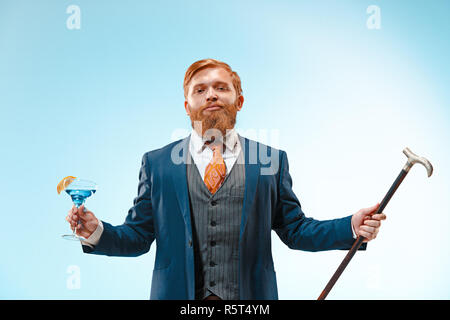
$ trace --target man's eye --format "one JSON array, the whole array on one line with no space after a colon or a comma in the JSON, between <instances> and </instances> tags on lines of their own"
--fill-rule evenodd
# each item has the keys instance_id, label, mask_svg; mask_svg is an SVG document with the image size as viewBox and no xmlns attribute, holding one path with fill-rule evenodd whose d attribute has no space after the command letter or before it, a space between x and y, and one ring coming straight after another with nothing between
<instances>
[{"instance_id":1,"label":"man's eye","mask_svg":"<svg viewBox=\"0 0 450 320\"><path fill-rule=\"evenodd\" d=\"M197 93L201 93L204 92L204 89L197 89L196 91Z\"/></svg>"},{"instance_id":2,"label":"man's eye","mask_svg":"<svg viewBox=\"0 0 450 320\"><path fill-rule=\"evenodd\" d=\"M218 87L218 90L223 91L228 89L225 87Z\"/></svg>"}]
</instances>

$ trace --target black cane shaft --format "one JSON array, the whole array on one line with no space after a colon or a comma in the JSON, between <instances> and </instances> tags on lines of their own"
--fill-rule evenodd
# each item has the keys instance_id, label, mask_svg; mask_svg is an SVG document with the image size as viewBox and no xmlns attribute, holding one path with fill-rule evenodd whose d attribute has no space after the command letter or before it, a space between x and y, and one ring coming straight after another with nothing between
<instances>
[{"instance_id":1,"label":"black cane shaft","mask_svg":"<svg viewBox=\"0 0 450 320\"><path fill-rule=\"evenodd\" d=\"M377 213L383 212L384 209L390 200L397 189L404 179L408 172L403 169L402 170L396 179L387 193L383 199L377 211Z\"/></svg>"},{"instance_id":2,"label":"black cane shaft","mask_svg":"<svg viewBox=\"0 0 450 320\"><path fill-rule=\"evenodd\" d=\"M319 297L318 300L324 300L327 296L343 272L363 242L365 238L361 236L358 236L351 248L329 281ZM377 213L382 213L384 209L401 183L407 174L409 172L403 169L402 170L392 185L380 204Z\"/></svg>"},{"instance_id":3,"label":"black cane shaft","mask_svg":"<svg viewBox=\"0 0 450 320\"><path fill-rule=\"evenodd\" d=\"M324 300L335 284L349 263L352 258L363 242L365 238L361 236L358 236L353 245L339 266L332 277L329 281L319 297L318 300Z\"/></svg>"}]
</instances>

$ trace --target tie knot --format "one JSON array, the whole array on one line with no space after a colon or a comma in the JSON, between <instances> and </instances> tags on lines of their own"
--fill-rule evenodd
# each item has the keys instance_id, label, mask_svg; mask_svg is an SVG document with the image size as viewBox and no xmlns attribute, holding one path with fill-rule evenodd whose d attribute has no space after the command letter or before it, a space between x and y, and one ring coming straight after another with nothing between
<instances>
[{"instance_id":1,"label":"tie knot","mask_svg":"<svg viewBox=\"0 0 450 320\"><path fill-rule=\"evenodd\" d=\"M220 152L221 154L221 147L218 145L212 145L211 148L214 153Z\"/></svg>"},{"instance_id":2,"label":"tie knot","mask_svg":"<svg viewBox=\"0 0 450 320\"><path fill-rule=\"evenodd\" d=\"M215 154L219 153L220 154L222 153L224 149L224 145L221 143L212 143L208 141L206 143L205 141L205 146L208 146L213 152Z\"/></svg>"}]
</instances>

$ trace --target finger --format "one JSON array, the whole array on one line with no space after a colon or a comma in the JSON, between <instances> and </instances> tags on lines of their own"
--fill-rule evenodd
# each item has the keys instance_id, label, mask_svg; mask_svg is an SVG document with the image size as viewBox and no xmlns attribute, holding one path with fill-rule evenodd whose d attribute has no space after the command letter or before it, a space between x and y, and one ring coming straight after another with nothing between
<instances>
[{"instance_id":1,"label":"finger","mask_svg":"<svg viewBox=\"0 0 450 320\"><path fill-rule=\"evenodd\" d=\"M78 211L77 211L80 216L83 212L84 212L85 208L83 203L82 205L78 207Z\"/></svg>"},{"instance_id":2,"label":"finger","mask_svg":"<svg viewBox=\"0 0 450 320\"><path fill-rule=\"evenodd\" d=\"M83 220L87 215L88 213L92 213L86 208L85 208L84 204L82 205L78 208L78 213L79 217Z\"/></svg>"},{"instance_id":3,"label":"finger","mask_svg":"<svg viewBox=\"0 0 450 320\"><path fill-rule=\"evenodd\" d=\"M364 214L370 214L377 210L380 204L381 203L378 203L370 207L362 209Z\"/></svg>"},{"instance_id":4,"label":"finger","mask_svg":"<svg viewBox=\"0 0 450 320\"><path fill-rule=\"evenodd\" d=\"M74 212L73 206L70 210L69 209L67 213L68 215L69 216L70 216L74 213L76 213L76 209Z\"/></svg>"},{"instance_id":5,"label":"finger","mask_svg":"<svg viewBox=\"0 0 450 320\"><path fill-rule=\"evenodd\" d=\"M92 212L91 212L87 209L83 207L84 210L79 214L79 219L83 222L85 222L92 218L91 217Z\"/></svg>"},{"instance_id":6,"label":"finger","mask_svg":"<svg viewBox=\"0 0 450 320\"><path fill-rule=\"evenodd\" d=\"M359 230L358 234L363 237L367 239L367 240L371 240L372 238L372 234L362 230ZM366 242L368 241L363 241Z\"/></svg>"},{"instance_id":7,"label":"finger","mask_svg":"<svg viewBox=\"0 0 450 320\"><path fill-rule=\"evenodd\" d=\"M77 207L74 214L75 215L78 217L80 216L81 212L80 208L82 207L80 206L81 207Z\"/></svg>"},{"instance_id":8,"label":"finger","mask_svg":"<svg viewBox=\"0 0 450 320\"><path fill-rule=\"evenodd\" d=\"M370 240L372 240L376 238L379 230L380 229L376 229L375 232L371 233Z\"/></svg>"},{"instance_id":9,"label":"finger","mask_svg":"<svg viewBox=\"0 0 450 320\"><path fill-rule=\"evenodd\" d=\"M71 224L73 220L72 221L72 216L68 215L68 217L67 215L65 220Z\"/></svg>"},{"instance_id":10,"label":"finger","mask_svg":"<svg viewBox=\"0 0 450 320\"><path fill-rule=\"evenodd\" d=\"M386 215L383 213L378 213L380 214L375 214L371 216L372 221L373 220L377 220L379 221L383 220L386 220Z\"/></svg>"},{"instance_id":11,"label":"finger","mask_svg":"<svg viewBox=\"0 0 450 320\"><path fill-rule=\"evenodd\" d=\"M375 228L370 226L365 225L361 225L363 226L360 226L360 230L361 230L367 233L371 234L375 233Z\"/></svg>"},{"instance_id":12,"label":"finger","mask_svg":"<svg viewBox=\"0 0 450 320\"><path fill-rule=\"evenodd\" d=\"M366 225L372 227L379 227L381 226L381 222L377 220L366 220L364 221L364 225Z\"/></svg>"},{"instance_id":13,"label":"finger","mask_svg":"<svg viewBox=\"0 0 450 320\"><path fill-rule=\"evenodd\" d=\"M74 223L78 222L79 218L79 217L78 213L72 213L70 216L71 222L76 222Z\"/></svg>"}]
</instances>

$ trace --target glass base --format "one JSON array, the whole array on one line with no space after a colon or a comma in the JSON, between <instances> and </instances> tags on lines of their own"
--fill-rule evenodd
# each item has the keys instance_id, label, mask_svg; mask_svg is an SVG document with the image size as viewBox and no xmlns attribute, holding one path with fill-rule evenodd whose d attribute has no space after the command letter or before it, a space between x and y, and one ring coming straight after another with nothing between
<instances>
[{"instance_id":1,"label":"glass base","mask_svg":"<svg viewBox=\"0 0 450 320\"><path fill-rule=\"evenodd\" d=\"M67 240L78 241L86 241L86 238L85 238L81 236L79 236L75 234L68 234L66 235L62 235L62 238Z\"/></svg>"}]
</instances>

